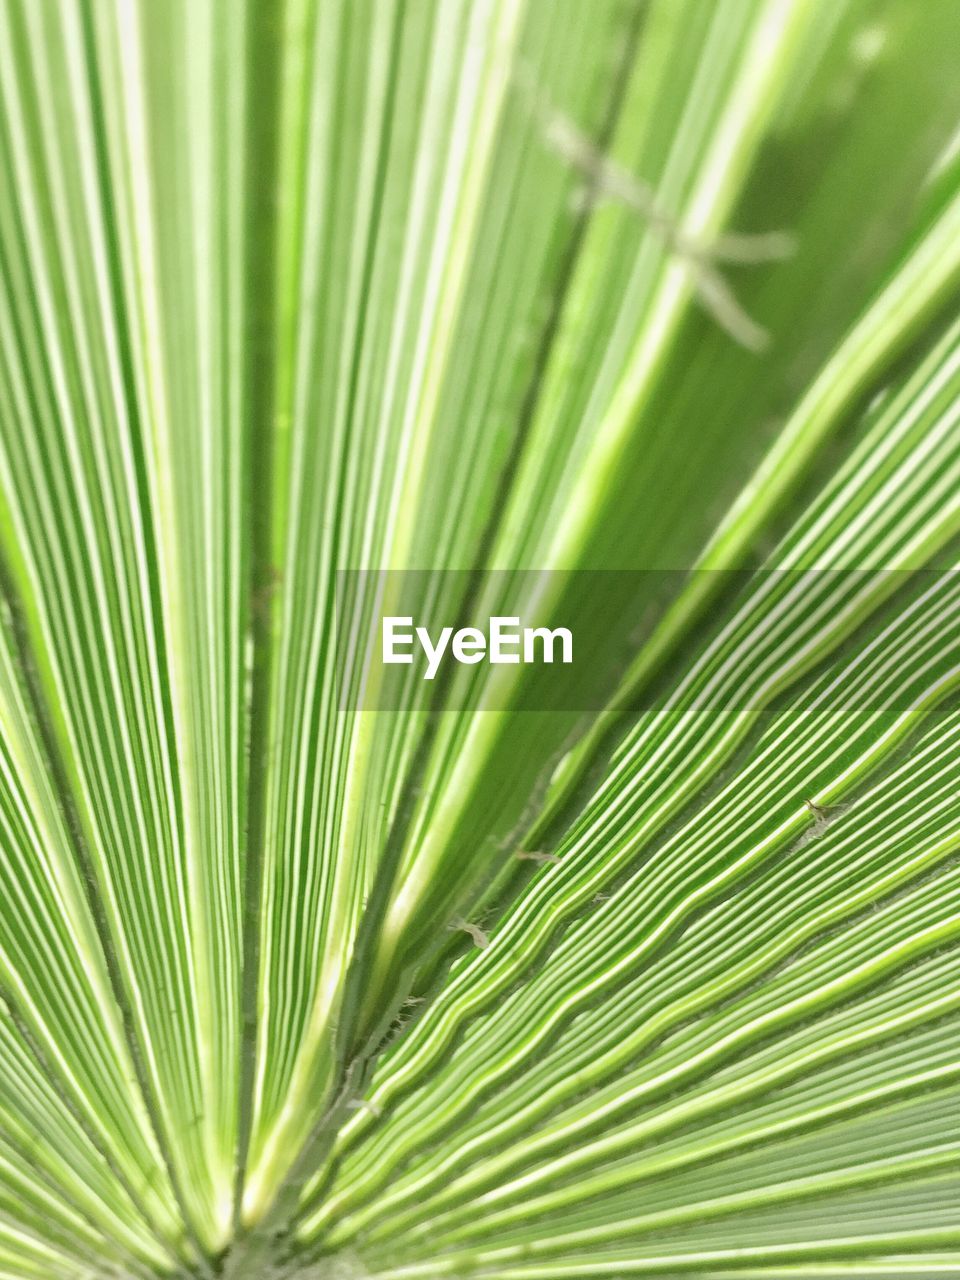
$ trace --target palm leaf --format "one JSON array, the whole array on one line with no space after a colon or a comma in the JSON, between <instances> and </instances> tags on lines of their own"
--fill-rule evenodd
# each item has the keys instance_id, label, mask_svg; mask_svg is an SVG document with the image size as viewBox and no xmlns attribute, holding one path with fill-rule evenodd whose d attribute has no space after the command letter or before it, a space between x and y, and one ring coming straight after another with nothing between
<instances>
[{"instance_id":1,"label":"palm leaf","mask_svg":"<svg viewBox=\"0 0 960 1280\"><path fill-rule=\"evenodd\" d=\"M564 0L0 0L0 1232L0 1278L189 1277L610 1277L960 1275L960 880L960 577L960 174L956 146L960 12L947 0ZM543 699L543 673L521 666L384 685L365 662L361 640L392 598L434 621L554 608L591 646L598 690L590 711Z\"/></svg>"}]
</instances>

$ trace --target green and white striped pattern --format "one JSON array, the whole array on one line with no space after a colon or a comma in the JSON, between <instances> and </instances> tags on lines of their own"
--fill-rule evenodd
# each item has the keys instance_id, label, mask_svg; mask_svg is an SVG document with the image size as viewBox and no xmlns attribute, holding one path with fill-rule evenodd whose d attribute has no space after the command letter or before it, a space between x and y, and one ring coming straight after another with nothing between
<instances>
[{"instance_id":1,"label":"green and white striped pattern","mask_svg":"<svg viewBox=\"0 0 960 1280\"><path fill-rule=\"evenodd\" d=\"M0 1280L321 1280L960 1276L960 77L960 12L953 0L322 0L0 0ZM341 569L423 569L423 611L453 619L475 593L483 614L522 612L537 569L574 630L608 605L602 571L633 570L648 624L600 656L612 695L599 714L518 711L530 673L502 668L464 699L411 678L393 710L355 710L364 672L337 660L337 620L376 616L377 575L342 578Z\"/></svg>"}]
</instances>

